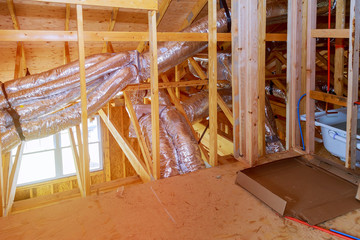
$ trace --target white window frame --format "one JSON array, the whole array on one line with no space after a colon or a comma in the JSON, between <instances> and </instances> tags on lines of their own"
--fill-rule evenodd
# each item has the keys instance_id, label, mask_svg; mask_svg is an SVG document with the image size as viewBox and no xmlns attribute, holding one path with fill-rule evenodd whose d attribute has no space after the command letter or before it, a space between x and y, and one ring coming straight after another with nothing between
<instances>
[{"instance_id":1,"label":"white window frame","mask_svg":"<svg viewBox=\"0 0 360 240\"><path fill-rule=\"evenodd\" d=\"M63 168L62 149L69 148L71 149L71 145L63 147L61 145L61 132L60 132L53 135L52 134L55 148L38 151L27 153L23 153L23 156L33 154L51 151L53 151L55 163L55 177L48 178L19 184L17 184L18 187L35 184L54 180L68 177L77 175L75 174L77 173L63 174ZM99 145L99 163L100 163L99 167L94 169L90 169L90 172L94 172L103 170L104 165L103 158L103 151L101 129L100 116L96 115L92 118L94 118L97 123L98 137L99 141L88 142L89 148L91 144L98 143ZM11 161L12 163L16 154L11 154ZM78 145L75 146L78 147Z\"/></svg>"}]
</instances>

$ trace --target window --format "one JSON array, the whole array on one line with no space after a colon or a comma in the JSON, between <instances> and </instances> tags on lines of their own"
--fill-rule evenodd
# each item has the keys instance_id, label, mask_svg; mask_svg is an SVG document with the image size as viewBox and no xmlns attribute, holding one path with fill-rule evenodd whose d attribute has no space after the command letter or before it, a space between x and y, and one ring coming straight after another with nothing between
<instances>
[{"instance_id":1,"label":"window","mask_svg":"<svg viewBox=\"0 0 360 240\"><path fill-rule=\"evenodd\" d=\"M68 176L75 175L76 173L73 156L70 144L69 134L68 129L54 135L40 139L32 140L25 143L19 174L17 185L26 185L42 181L46 181ZM103 169L102 150L101 141L100 120L98 115L93 118L88 120L89 138L90 172ZM16 148L11 151L11 158L13 162L16 152ZM77 145L77 140L75 138L76 143Z\"/></svg>"}]
</instances>

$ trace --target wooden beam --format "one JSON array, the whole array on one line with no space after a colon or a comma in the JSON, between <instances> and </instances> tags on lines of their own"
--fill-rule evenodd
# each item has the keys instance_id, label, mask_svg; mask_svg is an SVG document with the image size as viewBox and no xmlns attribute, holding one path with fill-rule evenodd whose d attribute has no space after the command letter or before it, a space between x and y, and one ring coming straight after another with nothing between
<instances>
[{"instance_id":1,"label":"wooden beam","mask_svg":"<svg viewBox=\"0 0 360 240\"><path fill-rule=\"evenodd\" d=\"M311 33L310 31L310 36L313 38L349 38L349 29L312 29Z\"/></svg>"},{"instance_id":2,"label":"wooden beam","mask_svg":"<svg viewBox=\"0 0 360 240\"><path fill-rule=\"evenodd\" d=\"M113 31L115 26L116 21L118 12L119 10L119 8L115 7L114 9L113 7L111 14L109 24L108 31ZM104 42L103 46L102 53L104 53L108 52L109 47L108 46L110 42Z\"/></svg>"},{"instance_id":3,"label":"wooden beam","mask_svg":"<svg viewBox=\"0 0 360 240\"><path fill-rule=\"evenodd\" d=\"M108 118L103 110L99 110L99 114L105 124L122 150L125 154L131 164L136 172L144 182L148 182L148 181L152 180L152 176L147 172L146 167L138 155L131 146L129 142L128 142L123 134L117 131L115 127Z\"/></svg>"},{"instance_id":4,"label":"wooden beam","mask_svg":"<svg viewBox=\"0 0 360 240\"><path fill-rule=\"evenodd\" d=\"M142 154L144 158L147 169L149 173L153 172L152 167L152 161L151 156L144 137L142 134L138 120L132 104L130 98L129 94L128 92L124 92L124 96L126 105L129 113L130 119L133 125L141 150Z\"/></svg>"},{"instance_id":5,"label":"wooden beam","mask_svg":"<svg viewBox=\"0 0 360 240\"><path fill-rule=\"evenodd\" d=\"M210 134L209 153L209 161L210 165L214 166L218 166L217 149L217 11L216 13L217 4L216 6L217 0L208 0L208 30L209 36L208 49L209 65L208 63L209 85L209 130Z\"/></svg>"},{"instance_id":6,"label":"wooden beam","mask_svg":"<svg viewBox=\"0 0 360 240\"><path fill-rule=\"evenodd\" d=\"M301 86L301 54L302 26L302 0L297 0L295 1L288 1L288 7L289 11L288 18L288 25L287 58L287 99L286 136L286 149L288 150L295 147L300 145L300 133L299 128L297 123L296 125L297 117L297 102L300 98Z\"/></svg>"},{"instance_id":7,"label":"wooden beam","mask_svg":"<svg viewBox=\"0 0 360 240\"><path fill-rule=\"evenodd\" d=\"M84 196L85 195L84 190L82 183L83 183L82 174L81 174L83 170L82 171L80 160L79 153L76 147L76 141L75 143L74 133L71 127L67 130L69 131L69 136L70 144L73 156L77 179L78 185L78 187L82 196Z\"/></svg>"},{"instance_id":8,"label":"wooden beam","mask_svg":"<svg viewBox=\"0 0 360 240\"><path fill-rule=\"evenodd\" d=\"M26 74L26 68L27 70L26 63L25 52L23 43L19 42L17 43L19 48L20 47L19 51L17 48L16 59L15 68L14 79L25 76ZM12 19L14 29L16 30L20 30L20 29L17 17L16 18L14 3L13 5L13 0L7 0L7 4L10 15ZM20 60L17 59L20 58Z\"/></svg>"},{"instance_id":9,"label":"wooden beam","mask_svg":"<svg viewBox=\"0 0 360 240\"><path fill-rule=\"evenodd\" d=\"M190 63L196 72L202 80L206 79L207 77L206 73L203 71L199 64L195 61L193 57L191 57L188 59Z\"/></svg>"},{"instance_id":10,"label":"wooden beam","mask_svg":"<svg viewBox=\"0 0 360 240\"><path fill-rule=\"evenodd\" d=\"M180 31L184 29L190 25L193 22L200 12L204 7L208 1L206 0L198 0L195 4L191 11L187 16L181 26L179 30Z\"/></svg>"},{"instance_id":11,"label":"wooden beam","mask_svg":"<svg viewBox=\"0 0 360 240\"><path fill-rule=\"evenodd\" d=\"M180 101L176 96L172 88L167 88L170 98L172 102L175 106L178 111L183 115L193 134L197 142L199 142L199 138L194 129L192 124L187 115ZM205 159L205 161L208 165L209 163L209 157L207 151L206 151L201 143L199 143L199 146L202 153ZM165 74L161 74L161 76L162 80L166 83L169 83L169 80Z\"/></svg>"},{"instance_id":12,"label":"wooden beam","mask_svg":"<svg viewBox=\"0 0 360 240\"><path fill-rule=\"evenodd\" d=\"M266 0L260 0L258 4L258 15L257 13L259 27L258 28L259 31L258 36L258 78L258 97L259 95L258 102L258 144L259 156L265 155L266 144L265 143L265 74L266 66L265 62L266 58L266 44L265 40L266 34Z\"/></svg>"},{"instance_id":13,"label":"wooden beam","mask_svg":"<svg viewBox=\"0 0 360 240\"><path fill-rule=\"evenodd\" d=\"M16 79L20 77L21 60L21 56L22 44L23 43L19 42L18 41L17 46L15 61L15 64L14 79Z\"/></svg>"},{"instance_id":14,"label":"wooden beam","mask_svg":"<svg viewBox=\"0 0 360 240\"><path fill-rule=\"evenodd\" d=\"M218 92L217 96L217 100L219 105L221 109L224 113L225 115L232 125L234 125L233 113L231 111L228 107L224 100L222 98Z\"/></svg>"},{"instance_id":15,"label":"wooden beam","mask_svg":"<svg viewBox=\"0 0 360 240\"><path fill-rule=\"evenodd\" d=\"M242 34L245 26L243 20L245 20L244 14L245 14L243 6L240 1L231 1L232 17L232 86L233 112L234 123L233 127L234 157L238 159L245 156L246 145L245 126L246 122L245 121L246 108L245 107L246 91L244 90L245 86L245 81L242 80L246 76L246 72L242 71L245 67L246 51L242 51L242 49L247 50L244 45L244 39L246 35Z\"/></svg>"},{"instance_id":16,"label":"wooden beam","mask_svg":"<svg viewBox=\"0 0 360 240\"><path fill-rule=\"evenodd\" d=\"M70 55L69 44L70 43L66 42L64 44L64 63L66 64L71 62ZM68 31L69 29L70 13L70 4L66 4L65 15L65 31Z\"/></svg>"},{"instance_id":17,"label":"wooden beam","mask_svg":"<svg viewBox=\"0 0 360 240\"><path fill-rule=\"evenodd\" d=\"M346 107L347 105L347 98L342 96L335 95L327 93L316 91L311 90L309 95L312 99L321 101L337 105Z\"/></svg>"},{"instance_id":18,"label":"wooden beam","mask_svg":"<svg viewBox=\"0 0 360 240\"><path fill-rule=\"evenodd\" d=\"M66 31L44 30L0 30L0 41L12 42L25 41L65 42L63 41L76 42L77 40L77 31ZM125 32L103 31L83 31L84 41L89 42L120 42L125 41L130 42L149 41L148 32ZM166 41L183 41L208 42L208 33L186 32L157 32L157 41L161 42ZM231 41L231 33L218 33L217 35L219 41Z\"/></svg>"},{"instance_id":19,"label":"wooden beam","mask_svg":"<svg viewBox=\"0 0 360 240\"><path fill-rule=\"evenodd\" d=\"M7 42L30 41L59 42L77 42L77 31L67 31L45 30L0 30L0 42L4 41ZM130 42L149 41L149 37L147 32L125 32L103 31L84 31L84 42L120 42L125 41ZM204 42L208 41L208 33L184 32L157 32L157 42L172 41L189 41ZM274 34L268 33L266 36L266 41L282 41L287 36L282 34L278 36ZM218 41L231 42L231 33L217 33Z\"/></svg>"},{"instance_id":20,"label":"wooden beam","mask_svg":"<svg viewBox=\"0 0 360 240\"><path fill-rule=\"evenodd\" d=\"M159 8L159 10L157 14L157 20L156 22L157 26L159 25L169 6L172 0L163 0L160 5ZM140 42L136 49L137 49L138 52L142 53L144 50L147 44L147 42L143 41L141 42Z\"/></svg>"},{"instance_id":21,"label":"wooden beam","mask_svg":"<svg viewBox=\"0 0 360 240\"><path fill-rule=\"evenodd\" d=\"M158 10L158 1L156 0L130 0L132 1L124 0L104 0L100 1L96 0L32 0L38 2L59 3L64 3L80 5L98 6L101 7L113 7L124 8L135 9L154 10Z\"/></svg>"},{"instance_id":22,"label":"wooden beam","mask_svg":"<svg viewBox=\"0 0 360 240\"><path fill-rule=\"evenodd\" d=\"M58 203L62 201L74 198L81 196L80 195L79 189L73 189L68 191L60 192L54 194L41 196L24 200L16 201L13 205L12 213L17 213L46 206L53 204ZM95 184L91 186L91 192L93 193L106 192L115 190L121 186L124 186L134 184L141 183L141 179L137 176L130 177L124 178L113 180L113 181Z\"/></svg>"},{"instance_id":23,"label":"wooden beam","mask_svg":"<svg viewBox=\"0 0 360 240\"><path fill-rule=\"evenodd\" d=\"M315 101L310 97L311 91L315 91L315 79L316 67L315 63L316 47L316 39L311 37L311 32L316 28L317 10L317 0L308 0L307 17L307 53L306 57L307 61L306 68L306 95L307 93L306 102L306 133L305 140L306 152L309 154L314 153L315 147L315 125L314 121L315 113Z\"/></svg>"},{"instance_id":24,"label":"wooden beam","mask_svg":"<svg viewBox=\"0 0 360 240\"><path fill-rule=\"evenodd\" d=\"M353 103L358 100L359 62L359 52L360 30L360 4L358 0L351 0L350 7L350 29L349 33L348 74L347 114L346 135L346 156L345 167L355 169L356 158L357 152L356 148L357 142L357 128L358 106Z\"/></svg>"},{"instance_id":25,"label":"wooden beam","mask_svg":"<svg viewBox=\"0 0 360 240\"><path fill-rule=\"evenodd\" d=\"M76 5L77 15L77 25L79 56L80 85L81 99L81 112L82 134L82 140L83 144L82 149L82 163L83 179L82 177L83 182L84 194L83 196L87 196L91 194L90 189L90 170L89 163L90 159L88 147L89 147L88 142L88 124L87 120L88 116L87 111L87 94L85 74L85 51L83 31L83 14L82 5Z\"/></svg>"},{"instance_id":26,"label":"wooden beam","mask_svg":"<svg viewBox=\"0 0 360 240\"><path fill-rule=\"evenodd\" d=\"M159 88L159 89L170 88L175 88L186 87L195 86L208 85L208 80L191 80L187 81L173 82L164 83L166 82L160 83L158 84ZM151 89L150 83L142 83L140 84L130 84L126 86L123 90L124 91L132 91L147 90ZM225 81L220 81L218 82L224 83L229 81L223 80Z\"/></svg>"},{"instance_id":27,"label":"wooden beam","mask_svg":"<svg viewBox=\"0 0 360 240\"><path fill-rule=\"evenodd\" d=\"M152 148L153 170L153 174L155 179L160 179L160 152L159 129L159 99L158 76L157 51L156 18L156 11L149 11L148 13L150 48L150 64L151 86L151 112L152 134Z\"/></svg>"},{"instance_id":28,"label":"wooden beam","mask_svg":"<svg viewBox=\"0 0 360 240\"><path fill-rule=\"evenodd\" d=\"M6 216L10 213L12 206L14 202L15 195L17 182L18 180L18 175L19 175L22 158L24 147L24 142L21 142L17 149L15 157L8 180L7 184L8 184L7 190L7 194L6 199L7 197L5 212L4 211L4 216Z\"/></svg>"},{"instance_id":29,"label":"wooden beam","mask_svg":"<svg viewBox=\"0 0 360 240\"><path fill-rule=\"evenodd\" d=\"M334 90L337 95L343 96L344 90L344 48L343 44L344 40L342 39L336 39L335 42L335 49L334 70ZM336 29L344 29L345 27L345 13L346 1L344 0L337 0L336 5L336 21L335 25Z\"/></svg>"}]
</instances>

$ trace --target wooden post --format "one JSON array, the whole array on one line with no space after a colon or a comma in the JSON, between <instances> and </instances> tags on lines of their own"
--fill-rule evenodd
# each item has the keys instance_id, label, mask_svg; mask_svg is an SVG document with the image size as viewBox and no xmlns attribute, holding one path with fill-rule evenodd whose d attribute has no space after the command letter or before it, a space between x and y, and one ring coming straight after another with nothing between
<instances>
[{"instance_id":1,"label":"wooden post","mask_svg":"<svg viewBox=\"0 0 360 240\"><path fill-rule=\"evenodd\" d=\"M150 153L148 148L147 147L145 139L142 134L138 120L132 104L130 98L129 94L126 90L122 93L124 94L125 102L127 108L129 113L130 119L133 125L136 134L138 139L142 154L144 158L147 169L150 174L152 173L152 161Z\"/></svg>"},{"instance_id":2,"label":"wooden post","mask_svg":"<svg viewBox=\"0 0 360 240\"><path fill-rule=\"evenodd\" d=\"M156 25L158 26L160 23L168 8L172 0L163 0L160 5L159 8L159 10L157 16ZM147 46L147 42L143 41L141 42L140 42L137 48L137 51L141 53L144 51L146 46Z\"/></svg>"},{"instance_id":3,"label":"wooden post","mask_svg":"<svg viewBox=\"0 0 360 240\"><path fill-rule=\"evenodd\" d=\"M344 52L343 39L336 39L335 42L335 50L334 71L334 89L336 94L342 96L343 96L344 90ZM337 0L336 5L336 29L344 29L345 27L345 13L346 1L344 0Z\"/></svg>"},{"instance_id":4,"label":"wooden post","mask_svg":"<svg viewBox=\"0 0 360 240\"><path fill-rule=\"evenodd\" d=\"M64 44L64 63L66 64L70 62L71 61L70 57L69 44L70 43L66 42ZM70 13L70 4L66 4L65 17L65 31L68 31L69 29Z\"/></svg>"},{"instance_id":5,"label":"wooden post","mask_svg":"<svg viewBox=\"0 0 360 240\"><path fill-rule=\"evenodd\" d=\"M82 176L82 170L80 160L79 153L76 147L76 144L73 131L72 128L69 128L69 138L72 152L74 160L74 165L75 165L78 187L82 196L84 196L84 190L82 185L83 181Z\"/></svg>"},{"instance_id":6,"label":"wooden post","mask_svg":"<svg viewBox=\"0 0 360 240\"><path fill-rule=\"evenodd\" d=\"M259 95L258 104L258 145L259 155L262 156L265 154L265 146L266 148L265 141L265 70L266 66L265 62L266 54L265 50L266 46L266 39L265 41L266 33L266 0L259 0L258 11L259 31L258 42L259 46L258 55L258 86Z\"/></svg>"},{"instance_id":7,"label":"wooden post","mask_svg":"<svg viewBox=\"0 0 360 240\"><path fill-rule=\"evenodd\" d=\"M301 51L301 91L300 95L302 95L306 93L306 75L307 47L307 16L308 0L303 0L302 3L302 39L301 46L302 44ZM300 114L305 114L306 110L306 103L304 98L300 104Z\"/></svg>"},{"instance_id":8,"label":"wooden post","mask_svg":"<svg viewBox=\"0 0 360 240\"><path fill-rule=\"evenodd\" d=\"M287 112L286 121L286 149L288 150L297 146L299 146L300 140L300 133L299 128L297 122L297 102L300 98L301 84L301 52L302 26L301 28L302 20L302 0L294 0L292 1L288 1L288 16L287 53L287 101L286 108Z\"/></svg>"},{"instance_id":9,"label":"wooden post","mask_svg":"<svg viewBox=\"0 0 360 240\"><path fill-rule=\"evenodd\" d=\"M116 7L112 9L111 15L109 23L108 31L113 31L116 23L117 15L119 10L120 9ZM102 53L110 52L108 51L109 49L110 44L111 46L111 42L104 42L103 44Z\"/></svg>"},{"instance_id":10,"label":"wooden post","mask_svg":"<svg viewBox=\"0 0 360 240\"><path fill-rule=\"evenodd\" d=\"M81 97L81 105L82 139L83 144L82 151L82 156L83 178L84 195L82 196L87 196L91 194L90 187L90 174L89 163L88 138L88 126L87 117L88 119L87 110L87 95L85 73L85 51L84 47L83 24L83 18L82 5L76 5L77 13L77 25L79 56L80 83Z\"/></svg>"},{"instance_id":11,"label":"wooden post","mask_svg":"<svg viewBox=\"0 0 360 240\"><path fill-rule=\"evenodd\" d=\"M115 127L108 118L103 110L99 110L99 114L105 124L116 141L119 145L123 151L136 172L144 182L148 182L148 181L152 180L152 176L146 171L146 166L140 161L140 157L138 155L131 146L124 136L124 135L118 132Z\"/></svg>"},{"instance_id":12,"label":"wooden post","mask_svg":"<svg viewBox=\"0 0 360 240\"><path fill-rule=\"evenodd\" d=\"M244 88L244 81L242 81L243 76L240 74L245 74L239 70L244 67L243 64L242 58L244 58L245 51L242 51L241 44L243 35L240 33L243 28L241 20L240 12L242 9L239 1L232 1L232 42L232 89L233 109L233 113L234 123L233 127L234 157L239 158L245 155L245 123L244 119L245 111L245 107L244 103L245 99L245 92L241 90Z\"/></svg>"},{"instance_id":13,"label":"wooden post","mask_svg":"<svg viewBox=\"0 0 360 240\"><path fill-rule=\"evenodd\" d=\"M353 103L358 100L358 91L359 69L359 51L360 29L360 4L358 0L351 0L350 11L350 25L349 40L348 75L348 81L347 114L347 121L346 128L347 132L346 137L346 161L345 166L348 168L355 168L356 158L356 148L357 142L356 138L357 134L357 126L358 106Z\"/></svg>"},{"instance_id":14,"label":"wooden post","mask_svg":"<svg viewBox=\"0 0 360 240\"><path fill-rule=\"evenodd\" d=\"M151 112L152 134L152 148L153 170L153 175L155 179L160 179L160 152L159 129L159 101L158 78L157 53L157 44L156 11L149 11L148 14L149 27L150 57L150 62L151 68L150 66L151 82Z\"/></svg>"},{"instance_id":15,"label":"wooden post","mask_svg":"<svg viewBox=\"0 0 360 240\"><path fill-rule=\"evenodd\" d=\"M244 155L247 162L251 165L255 165L259 155L258 146L258 121L259 75L259 68L262 64L259 64L259 23L258 21L261 8L256 1L232 1L232 32L233 72L232 76L233 82L233 103L234 125L234 153L235 157L240 157ZM252 82L251 79L258 79Z\"/></svg>"},{"instance_id":16,"label":"wooden post","mask_svg":"<svg viewBox=\"0 0 360 240\"><path fill-rule=\"evenodd\" d=\"M210 165L214 166L218 165L217 152L217 27L216 0L208 0L208 17L209 37L208 50L209 62L209 66L208 70L209 74L209 126L210 138L209 149Z\"/></svg>"},{"instance_id":17,"label":"wooden post","mask_svg":"<svg viewBox=\"0 0 360 240\"><path fill-rule=\"evenodd\" d=\"M307 93L306 102L306 134L305 138L306 152L309 154L314 153L315 147L315 125L314 121L315 111L315 100L310 97L310 92L315 90L315 81L316 67L315 63L316 49L316 39L311 36L312 29L316 29L317 7L317 0L308 0L307 17L307 52L306 57L307 61L306 68L306 95Z\"/></svg>"}]
</instances>

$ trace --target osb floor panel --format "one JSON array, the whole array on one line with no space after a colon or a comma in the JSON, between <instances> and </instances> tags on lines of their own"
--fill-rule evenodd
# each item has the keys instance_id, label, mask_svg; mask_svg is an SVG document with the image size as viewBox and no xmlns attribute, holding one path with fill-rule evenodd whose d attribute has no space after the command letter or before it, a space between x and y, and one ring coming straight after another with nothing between
<instances>
[{"instance_id":1,"label":"osb floor panel","mask_svg":"<svg viewBox=\"0 0 360 240\"><path fill-rule=\"evenodd\" d=\"M241 163L235 163L196 172L185 176L180 176L145 184L126 187L121 191L92 196L85 199L74 199L51 206L24 212L0 219L0 239L163 239L337 239L326 233L321 232L283 218L278 215L246 191L235 184L236 171L241 168ZM351 234L360 233L360 211L356 211L328 222L326 225Z\"/></svg>"}]
</instances>

